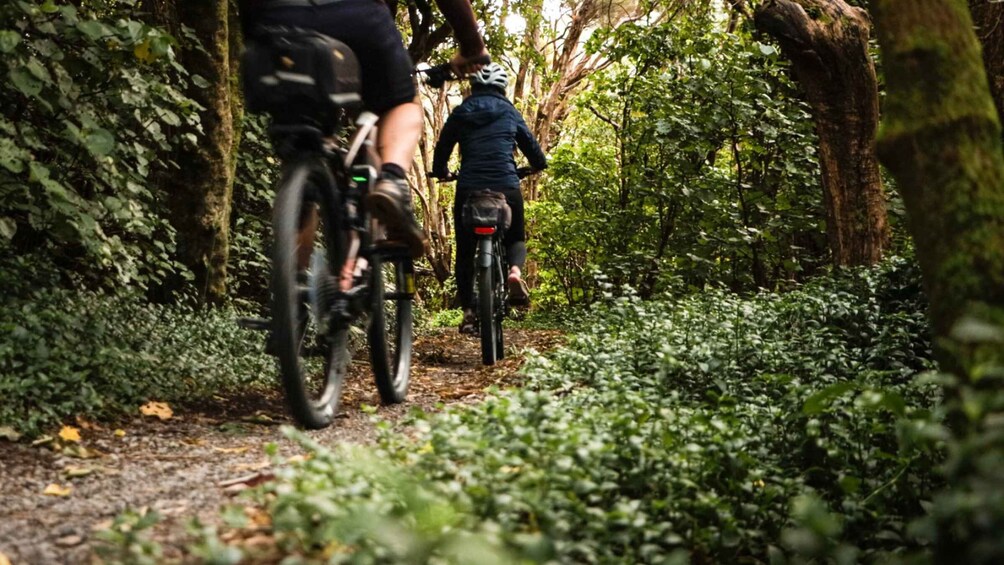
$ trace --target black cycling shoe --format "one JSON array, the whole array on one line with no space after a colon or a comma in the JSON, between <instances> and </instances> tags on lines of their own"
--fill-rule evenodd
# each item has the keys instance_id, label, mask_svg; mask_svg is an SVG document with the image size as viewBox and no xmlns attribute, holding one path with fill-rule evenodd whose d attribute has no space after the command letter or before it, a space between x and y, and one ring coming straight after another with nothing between
<instances>
[{"instance_id":1,"label":"black cycling shoe","mask_svg":"<svg viewBox=\"0 0 1004 565\"><path fill-rule=\"evenodd\" d=\"M413 257L418 258L425 254L426 246L425 234L416 220L410 202L409 188L406 180L384 177L377 181L372 191L365 198L365 203L372 215L386 226L388 240L401 242L406 246Z\"/></svg>"}]
</instances>

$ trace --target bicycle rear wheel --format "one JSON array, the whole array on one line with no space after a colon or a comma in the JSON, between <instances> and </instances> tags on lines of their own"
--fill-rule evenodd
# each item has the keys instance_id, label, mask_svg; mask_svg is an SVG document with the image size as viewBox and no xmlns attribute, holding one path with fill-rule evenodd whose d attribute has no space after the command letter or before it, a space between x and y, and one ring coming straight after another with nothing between
<instances>
[{"instance_id":1,"label":"bicycle rear wheel","mask_svg":"<svg viewBox=\"0 0 1004 565\"><path fill-rule=\"evenodd\" d=\"M412 298L415 290L414 269L412 261L405 249L386 251L377 251L371 257L371 300L370 323L368 335L372 369L381 400L385 405L403 402L406 397L410 379L410 374L413 338L413 323Z\"/></svg>"},{"instance_id":2,"label":"bicycle rear wheel","mask_svg":"<svg viewBox=\"0 0 1004 565\"><path fill-rule=\"evenodd\" d=\"M483 365L493 365L496 360L496 328L494 310L494 277L493 273L494 265L492 243L491 239L483 238L479 241L479 247L477 260L478 292L478 312L482 358Z\"/></svg>"},{"instance_id":3,"label":"bicycle rear wheel","mask_svg":"<svg viewBox=\"0 0 1004 565\"><path fill-rule=\"evenodd\" d=\"M272 287L272 346L278 358L281 379L290 413L300 426L313 429L329 426L337 414L340 396L350 359L347 324L335 328L329 319L331 297L337 289L336 278L331 274L339 272L338 264L344 255L344 234L338 230L335 196L330 190L309 191L308 186L333 186L333 180L325 167L317 161L301 161L290 166L285 172L277 193L273 217L274 234ZM309 227L317 224L311 236Z\"/></svg>"}]
</instances>

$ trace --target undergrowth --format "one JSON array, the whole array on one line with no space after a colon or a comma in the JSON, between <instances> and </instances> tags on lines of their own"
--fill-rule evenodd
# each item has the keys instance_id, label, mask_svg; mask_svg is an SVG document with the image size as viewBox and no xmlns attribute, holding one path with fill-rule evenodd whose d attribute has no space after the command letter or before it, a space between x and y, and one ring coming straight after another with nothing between
<instances>
[{"instance_id":1,"label":"undergrowth","mask_svg":"<svg viewBox=\"0 0 1004 565\"><path fill-rule=\"evenodd\" d=\"M876 270L854 272L823 280L783 296L766 294L746 300L720 291L658 304L622 297L596 309L565 348L527 364L528 388L500 392L479 405L414 417L405 435L387 425L376 447L328 449L291 430L315 455L305 462L281 468L277 480L254 492L253 503L267 513L275 544L247 551L246 559L370 563L466 562L472 551L484 562L625 563L797 562L823 556L838 562L887 560L924 547L909 527L940 484L934 469L941 454L937 385L915 375L931 366L919 277L909 262L893 260ZM224 512L231 528L241 528L247 521L239 508Z\"/></svg>"},{"instance_id":2,"label":"undergrowth","mask_svg":"<svg viewBox=\"0 0 1004 565\"><path fill-rule=\"evenodd\" d=\"M262 336L236 327L236 312L226 309L199 311L182 305L168 306L149 304L141 297L127 294L115 295L82 291L46 290L5 299L0 314L0 332L7 337L0 344L0 426L10 426L31 437L73 416L112 417L135 410L148 399L175 402L193 401L235 391L275 374L274 361L263 353Z\"/></svg>"}]
</instances>

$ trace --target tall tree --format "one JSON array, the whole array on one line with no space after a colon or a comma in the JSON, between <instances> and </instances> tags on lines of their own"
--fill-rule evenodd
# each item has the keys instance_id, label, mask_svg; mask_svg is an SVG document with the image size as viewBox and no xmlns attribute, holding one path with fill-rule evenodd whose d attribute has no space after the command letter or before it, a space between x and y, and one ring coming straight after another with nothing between
<instances>
[{"instance_id":1,"label":"tall tree","mask_svg":"<svg viewBox=\"0 0 1004 565\"><path fill-rule=\"evenodd\" d=\"M754 19L757 29L770 35L778 41L811 105L819 139L819 153L827 215L827 230L833 261L837 266L866 265L879 261L890 237L884 195L874 144L874 137L878 122L878 93L875 69L868 51L870 22L865 11L849 5L842 0L767 0L755 9Z\"/></svg>"},{"instance_id":2,"label":"tall tree","mask_svg":"<svg viewBox=\"0 0 1004 565\"><path fill-rule=\"evenodd\" d=\"M178 250L181 261L194 273L196 291L203 301L213 303L221 301L226 293L226 268L229 251L230 208L234 176L234 155L237 140L234 117L240 115L240 102L232 83L230 11L227 0L150 0L143 6L151 11L155 20L164 25L181 41L180 60L190 74L199 77L189 95L201 105L202 132L198 132L199 145L181 151L172 158L178 167L163 179L166 192L171 194L171 219L178 233ZM189 38L185 28L191 29L197 42Z\"/></svg>"}]
</instances>

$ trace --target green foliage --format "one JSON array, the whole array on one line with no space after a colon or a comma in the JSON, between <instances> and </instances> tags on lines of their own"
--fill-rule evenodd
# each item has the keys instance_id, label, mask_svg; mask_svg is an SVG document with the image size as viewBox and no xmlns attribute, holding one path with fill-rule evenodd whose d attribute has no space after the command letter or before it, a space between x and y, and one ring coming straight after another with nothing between
<instances>
[{"instance_id":1,"label":"green foliage","mask_svg":"<svg viewBox=\"0 0 1004 565\"><path fill-rule=\"evenodd\" d=\"M844 274L783 296L766 294L747 299L721 292L665 303L646 303L626 295L599 306L564 350L532 361L527 368L529 389L500 393L479 405L414 419L407 438L387 428L373 458L340 451L335 454L302 438L317 456L284 472L256 496L274 519L278 547L286 554L335 557L335 562L462 562L445 554L446 541L466 532L507 550L513 560L566 563L796 561L824 555L882 561L919 544L906 529L938 483L932 469L940 451L927 439L937 427L937 386L912 376L932 364L916 270L904 261L892 261L879 270Z\"/></svg>"},{"instance_id":2,"label":"green foliage","mask_svg":"<svg viewBox=\"0 0 1004 565\"><path fill-rule=\"evenodd\" d=\"M265 119L260 116L246 115L242 127L242 135L234 185L231 215L231 237L228 270L228 286L231 297L240 305L265 304L268 300L271 262L270 255L271 213L279 167L268 138Z\"/></svg>"},{"instance_id":3,"label":"green foliage","mask_svg":"<svg viewBox=\"0 0 1004 565\"><path fill-rule=\"evenodd\" d=\"M597 32L591 41L620 63L591 77L589 88L575 101L577 109L566 127L563 144L554 152L546 201L530 209L537 235L536 250L547 272L541 278L545 293L560 289L561 301L570 303L594 301L600 294L595 274L601 271L616 288L628 284L644 297L720 283L736 290L774 287L802 278L826 262L825 229L812 122L774 48L743 34L714 31L714 24L694 18L657 26L624 25L611 32Z\"/></svg>"},{"instance_id":4,"label":"green foliage","mask_svg":"<svg viewBox=\"0 0 1004 565\"><path fill-rule=\"evenodd\" d=\"M183 306L152 306L137 296L45 290L22 299L5 301L0 316L0 333L7 336L0 346L0 425L10 425L27 434L36 434L76 414L106 416L135 411L145 400L195 401L239 390L274 374L274 362L262 352L261 336L235 326L236 313L230 310L199 311Z\"/></svg>"},{"instance_id":5,"label":"green foliage","mask_svg":"<svg viewBox=\"0 0 1004 565\"><path fill-rule=\"evenodd\" d=\"M136 2L121 0L71 5L67 2L17 0L0 5L0 91L0 247L6 254L43 250L74 275L99 278L109 285L156 282L178 268L171 256L174 232L165 219L166 197L147 185L151 177L175 165L162 157L179 143L195 143L193 132L200 131L196 105L183 94L189 76L175 59L175 39L158 29L131 18Z\"/></svg>"},{"instance_id":6,"label":"green foliage","mask_svg":"<svg viewBox=\"0 0 1004 565\"><path fill-rule=\"evenodd\" d=\"M111 526L97 532L96 537L98 542L95 546L95 552L107 565L152 565L163 562L163 547L152 538L150 529L161 521L161 516L155 511L145 510L141 512L127 511L117 516Z\"/></svg>"},{"instance_id":7,"label":"green foliage","mask_svg":"<svg viewBox=\"0 0 1004 565\"><path fill-rule=\"evenodd\" d=\"M988 313L984 319L966 318L957 324L945 346L956 360L961 378L941 374L941 383L947 390L946 408L952 416L942 433L947 436L948 456L942 468L948 485L934 497L930 515L916 525L916 534L931 541L934 551L934 563L961 562L981 564L999 563L1004 557L1004 541L1000 534L1004 525L1004 369L1001 365L1001 348L1004 343L1004 315Z\"/></svg>"}]
</instances>

